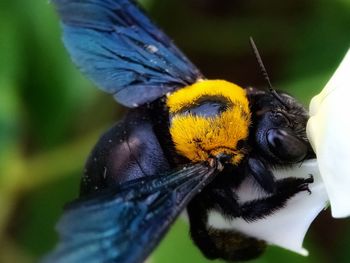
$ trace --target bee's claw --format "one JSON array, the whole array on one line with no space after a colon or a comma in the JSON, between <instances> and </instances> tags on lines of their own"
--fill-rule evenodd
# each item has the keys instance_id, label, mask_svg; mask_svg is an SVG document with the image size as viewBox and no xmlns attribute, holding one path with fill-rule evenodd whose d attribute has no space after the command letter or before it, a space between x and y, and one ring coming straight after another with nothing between
<instances>
[{"instance_id":1,"label":"bee's claw","mask_svg":"<svg viewBox=\"0 0 350 263\"><path fill-rule=\"evenodd\" d=\"M314 178L312 174L309 174L309 177L304 181L308 183L313 183L314 182Z\"/></svg>"},{"instance_id":2,"label":"bee's claw","mask_svg":"<svg viewBox=\"0 0 350 263\"><path fill-rule=\"evenodd\" d=\"M311 195L312 193L310 189L309 188L309 184L314 182L314 180L313 175L310 174L308 178L304 179L303 183L299 186L299 190L302 191L306 191Z\"/></svg>"}]
</instances>

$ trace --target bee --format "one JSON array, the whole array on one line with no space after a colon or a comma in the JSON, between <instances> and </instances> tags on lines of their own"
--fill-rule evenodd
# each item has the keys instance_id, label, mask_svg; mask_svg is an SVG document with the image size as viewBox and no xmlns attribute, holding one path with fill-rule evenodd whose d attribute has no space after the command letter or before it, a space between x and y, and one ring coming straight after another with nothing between
<instances>
[{"instance_id":1,"label":"bee","mask_svg":"<svg viewBox=\"0 0 350 263\"><path fill-rule=\"evenodd\" d=\"M242 218L248 222L263 218L282 208L288 199L302 191L306 191L313 178L274 178L271 168L284 167L303 161L313 154L305 133L307 112L294 98L284 93L276 92L271 85L268 91L251 88L245 89L226 80L207 80L162 31L155 26L136 3L131 0L53 0L62 22L64 43L74 62L100 89L113 95L116 101L129 108L128 114L100 138L87 161L81 182L80 197L68 205L57 227L60 239L56 249L45 258L43 262L143 262L160 241L179 214L187 207L192 239L207 258L231 260L246 260L259 256L264 250L265 242L234 231L223 231L208 223L209 214L216 210L225 218ZM266 193L266 197L241 203L236 193L243 180L250 177L254 179L257 187Z\"/></svg>"}]
</instances>

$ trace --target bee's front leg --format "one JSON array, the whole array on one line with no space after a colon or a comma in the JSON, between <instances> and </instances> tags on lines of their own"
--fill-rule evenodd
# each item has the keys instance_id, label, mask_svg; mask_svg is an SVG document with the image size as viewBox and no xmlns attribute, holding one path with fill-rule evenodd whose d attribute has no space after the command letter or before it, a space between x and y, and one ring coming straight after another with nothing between
<instances>
[{"instance_id":1,"label":"bee's front leg","mask_svg":"<svg viewBox=\"0 0 350 263\"><path fill-rule=\"evenodd\" d=\"M290 198L300 192L306 191L311 194L311 192L308 185L314 181L312 176L311 176L307 178L297 178L291 177L283 179L276 181L276 189L275 193L267 197L253 200L247 202L240 205L240 211L241 217L248 221L251 221L263 218L271 214L275 211L282 208Z\"/></svg>"}]
</instances>

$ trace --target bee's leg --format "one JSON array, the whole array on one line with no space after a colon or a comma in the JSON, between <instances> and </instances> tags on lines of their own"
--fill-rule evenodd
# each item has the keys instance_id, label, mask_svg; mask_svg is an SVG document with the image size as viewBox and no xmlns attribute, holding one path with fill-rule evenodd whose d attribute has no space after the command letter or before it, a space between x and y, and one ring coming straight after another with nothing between
<instances>
[{"instance_id":1,"label":"bee's leg","mask_svg":"<svg viewBox=\"0 0 350 263\"><path fill-rule=\"evenodd\" d=\"M234 192L230 188L226 187L227 188L223 188L211 189L211 190L208 194L208 202L212 203L212 207L219 210L220 211L224 214L225 214L229 213L231 217L239 217L240 215L240 206L238 202L237 201L238 199Z\"/></svg>"},{"instance_id":2,"label":"bee's leg","mask_svg":"<svg viewBox=\"0 0 350 263\"><path fill-rule=\"evenodd\" d=\"M289 199L299 192L306 191L310 193L312 192L309 189L309 184L313 182L313 177L311 176L308 178L295 178L291 177L276 181L276 192L268 197L254 200L241 204L240 209L241 217L248 221L259 219L271 214L275 211L283 207L287 201Z\"/></svg>"},{"instance_id":3,"label":"bee's leg","mask_svg":"<svg viewBox=\"0 0 350 263\"><path fill-rule=\"evenodd\" d=\"M264 190L269 193L274 193L276 190L276 184L274 176L271 170L267 168L265 164L259 159L258 158L250 157L248 160L247 171L246 169L247 174L251 174Z\"/></svg>"},{"instance_id":4,"label":"bee's leg","mask_svg":"<svg viewBox=\"0 0 350 263\"><path fill-rule=\"evenodd\" d=\"M224 230L220 229L210 228L209 233L210 237L215 244L218 254L218 258L222 259L229 262L244 261L250 260L254 259L258 257L265 251L266 247L266 242L257 239L252 237L247 236L239 232L232 230Z\"/></svg>"},{"instance_id":5,"label":"bee's leg","mask_svg":"<svg viewBox=\"0 0 350 263\"><path fill-rule=\"evenodd\" d=\"M206 203L206 199L205 195L200 195L195 197L189 204L187 208L188 215L190 224L190 233L193 241L196 245L202 252L206 258L211 259L216 259L219 257L219 253L214 242L209 234L207 227L208 211L207 212L208 207Z\"/></svg>"},{"instance_id":6,"label":"bee's leg","mask_svg":"<svg viewBox=\"0 0 350 263\"><path fill-rule=\"evenodd\" d=\"M214 196L210 193L202 194L194 198L190 203L187 209L190 223L190 231L192 239L197 246L208 259L217 259L219 258L228 261L237 261L253 259L261 255L264 251L266 246L265 242L244 235L236 231L230 230L215 229L215 227L208 227L207 223L208 217L208 210L214 207L214 204L211 200ZM223 207L226 207L231 201L225 202L220 202ZM226 198L222 197L222 193L217 193L217 195L222 201ZM233 210L231 206L230 211ZM217 209L217 204L215 206Z\"/></svg>"}]
</instances>

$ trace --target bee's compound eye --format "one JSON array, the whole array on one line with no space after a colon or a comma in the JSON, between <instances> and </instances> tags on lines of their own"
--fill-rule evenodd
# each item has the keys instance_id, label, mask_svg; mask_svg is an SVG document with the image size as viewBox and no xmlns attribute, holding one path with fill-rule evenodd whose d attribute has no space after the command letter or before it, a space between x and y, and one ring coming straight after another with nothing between
<instances>
[{"instance_id":1,"label":"bee's compound eye","mask_svg":"<svg viewBox=\"0 0 350 263\"><path fill-rule=\"evenodd\" d=\"M279 126L289 126L290 124L290 122L286 115L281 112L276 112L271 115L271 120L272 118L273 123Z\"/></svg>"},{"instance_id":2,"label":"bee's compound eye","mask_svg":"<svg viewBox=\"0 0 350 263\"><path fill-rule=\"evenodd\" d=\"M267 139L269 146L270 150L272 151L275 156L284 161L292 163L301 161L307 156L308 150L307 144L297 137L292 133L282 129L270 129L267 133Z\"/></svg>"}]
</instances>

